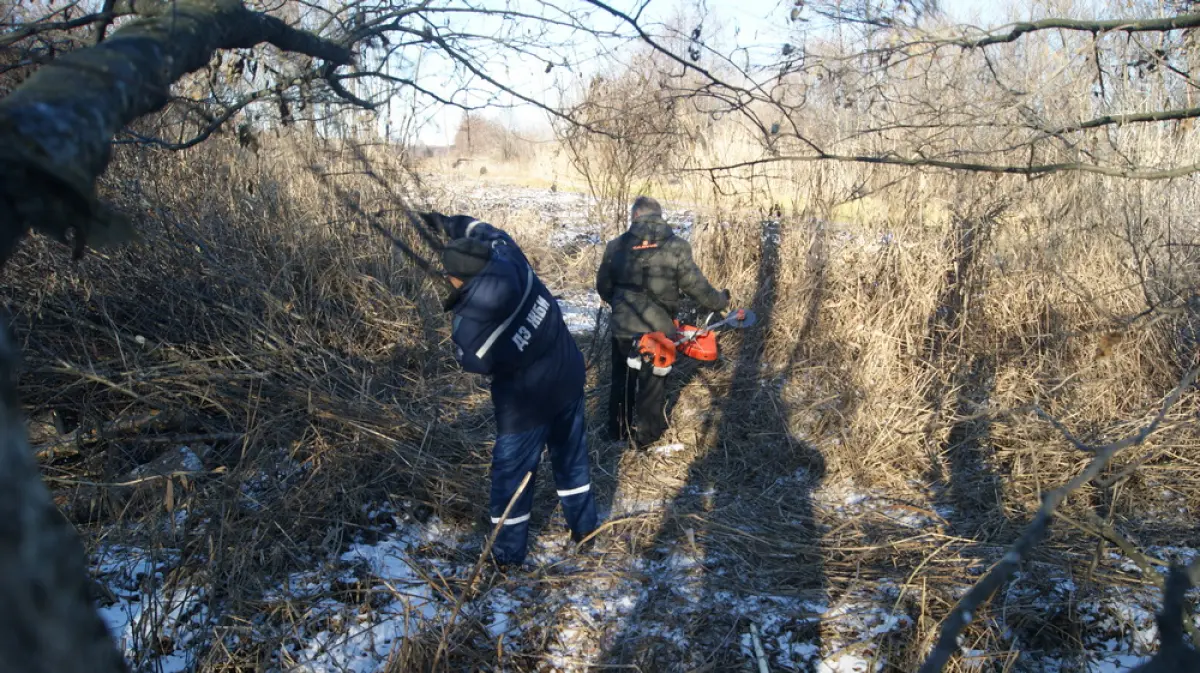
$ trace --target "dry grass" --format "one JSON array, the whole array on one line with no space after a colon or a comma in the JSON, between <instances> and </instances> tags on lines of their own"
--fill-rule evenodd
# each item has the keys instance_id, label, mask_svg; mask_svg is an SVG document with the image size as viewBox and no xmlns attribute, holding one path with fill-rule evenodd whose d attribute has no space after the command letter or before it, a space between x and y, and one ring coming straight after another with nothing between
<instances>
[{"instance_id":1,"label":"dry grass","mask_svg":"<svg viewBox=\"0 0 1200 673\"><path fill-rule=\"evenodd\" d=\"M1176 307L1193 291L1196 257L1187 250L1199 233L1193 228L1172 231L1172 246L1146 244L1166 240L1176 208L1187 208L1191 187L1154 190L1102 180L1061 177L1038 184L926 176L903 181L880 195L851 222L830 216L838 209L809 207L783 219L776 251L764 243L755 207L721 216L741 226L702 225L694 236L703 267L770 318L764 343L742 343L735 357L754 366L733 371L731 386L679 405L719 409L724 416L684 480L702 479L733 498L726 519L699 524L712 549L746 550L746 521L759 521L764 511L740 502L770 491L768 475L786 475L799 466L825 483L792 493L794 499L818 498L822 489L850 484L864 492L909 503L941 522L930 538L880 530L878 521L844 519L816 503L807 517L837 534L821 535L807 526L752 525L764 547L756 553L753 576L771 578L770 588L807 574L798 585L843 592L866 577L889 577L910 587L915 628L893 645L886 660L899 671L915 668L937 625L971 577L970 568L995 561L1036 509L1041 495L1081 469L1088 459L1031 408L1036 405L1092 445L1135 432L1195 358L1194 316L1165 315L1128 324L1153 295ZM1198 401L1194 394L1170 414L1166 427L1147 443L1122 455L1099 486L1073 498L1063 514L1071 521L1098 514L1144 544L1191 545L1197 541L1187 515L1200 503L1195 460L1200 442L1193 423ZM1090 589L1129 581L1107 571L1103 546L1061 523L1039 558L1052 572L1087 575ZM1077 623L1052 624L1031 604L1005 610L1024 646L1072 649L1082 636ZM985 619L973 635L971 649L1012 653L1013 641ZM797 567L798 557L777 552L806 546L820 548L815 573ZM1120 212L1134 210L1146 217L1137 238L1131 238ZM837 204L840 196L813 189L807 202ZM826 167L820 184L829 184L853 168ZM1153 260L1130 261L1154 247Z\"/></svg>"},{"instance_id":2,"label":"dry grass","mask_svg":"<svg viewBox=\"0 0 1200 673\"><path fill-rule=\"evenodd\" d=\"M74 266L60 247L35 238L22 249L5 290L26 355L22 396L34 419L34 441L54 450L43 462L44 475L59 488L59 502L92 543L177 551L168 575L199 573L213 608L221 603L226 625L263 608L256 602L278 578L338 549L368 526L364 504L403 500L422 519L432 510L450 519L475 514L469 494L485 483L485 402L446 360L444 323L423 278L362 224L350 222L305 167L317 157L317 148L300 142L259 156L216 142L182 155L135 153L120 158L107 183L112 199L137 219L145 240L119 252L89 256ZM246 643L253 651L208 653L213 671L231 662L259 660L274 647L270 641ZM199 470L161 458L186 444L204 463ZM124 489L107 485L137 479L144 464L168 475ZM364 203L382 203L363 180L360 193ZM51 426L55 415L70 435L61 439Z\"/></svg>"},{"instance_id":3,"label":"dry grass","mask_svg":"<svg viewBox=\"0 0 1200 673\"><path fill-rule=\"evenodd\" d=\"M518 642L498 643L474 617L446 633L431 628L395 644L388 670L426 670L448 642L451 670L545 670L544 656L561 634L554 599L582 586L625 582L639 599L634 619L686 634L688 648L627 623L596 623L606 663L656 670L740 670L747 664L735 641L752 617L733 613L730 596L751 594L847 602L865 587L892 586L888 608L909 621L867 642L846 642L837 619L788 625L816 643L856 650L896 671L914 670L954 603L1019 533L1046 492L1078 473L1089 459L1038 413L1038 409L1093 446L1135 431L1197 356L1200 190L1193 179L1147 184L1064 174L1033 181L803 162L711 174L702 170L665 172L633 187L698 212L692 236L698 261L715 283L761 314L759 328L722 338L723 362L680 369L670 438L687 446L669 457L593 443L601 502L644 504L606 523L598 555L570 573L542 567L526 580L538 590L525 606L530 625ZM218 615L214 631L192 645L200 671L247 671L287 665L319 602L336 601L366 615L384 598L366 572L346 576L337 560L350 542L391 534L390 511L406 524L438 518L466 530L483 517L491 428L487 392L452 366L446 323L427 280L335 199L311 170L331 174L359 205L395 231L407 232L392 194L362 175L346 149L294 132L261 137L257 154L219 137L185 153L122 150L104 184L108 198L138 222L140 244L71 263L65 248L31 239L12 263L3 291L26 357L21 389L45 477L95 555L136 547L156 570L138 583L176 589ZM958 670L1008 670L1019 653L1077 655L1088 636L1076 608L1106 588L1153 584L1123 568L1090 528L1097 516L1140 546L1200 547L1200 442L1197 391L1190 391L1149 441L1119 456L1099 482L1071 498L1014 591L997 597L967 631ZM417 164L420 181L384 147L368 148L375 170L416 204L479 216L513 232L553 289L589 288L602 249L551 242L557 225L505 189L585 189L558 148L543 144L518 163L432 159ZM992 101L952 58L887 81L887 98L940 114L925 133L865 133L863 128L895 121L823 99L819 86L796 120L807 137L843 152L889 152L927 145L980 157L1012 143L998 128L1027 108L1023 99ZM1030 49L998 58L993 77L1019 90L1042 92L1041 109L1091 116L1093 73L1063 49ZM760 130L697 113L676 165L727 165L765 157ZM1130 126L1092 150L1115 161L1124 155L1164 164L1191 162L1198 148L1194 135ZM683 550L696 560L681 600L649 572ZM590 371L592 424L603 414L607 349L584 345L599 364ZM1163 93L1132 81L1118 92L1123 110L1159 107ZM300 572L332 580L316 595L280 592L281 579ZM423 577L431 593L450 605L466 588L461 575ZM474 548L416 550L470 568ZM157 627L135 650L149 657L177 636ZM980 110L974 133L946 126L961 109ZM1066 577L1079 589L1064 597L1053 586ZM468 193L481 184L500 196L477 200ZM554 495L542 488L537 510L550 511ZM763 221L775 205L783 212L777 224ZM779 111L752 106L766 120Z\"/></svg>"},{"instance_id":4,"label":"dry grass","mask_svg":"<svg viewBox=\"0 0 1200 673\"><path fill-rule=\"evenodd\" d=\"M1198 269L1186 246L1157 247L1140 271L1128 262L1192 202L1192 187L1176 185L1151 192L1104 180L1064 177L1033 183L930 176L906 179L864 202L849 195L865 179L881 184L901 176L817 166L790 174L792 198L777 229L760 222L763 204L780 199L780 178L739 202L693 190L685 201L700 211L693 237L697 258L712 279L766 319L761 328L723 340L727 361L681 376L673 434L690 448L675 459L637 457L597 444L598 488L666 505L612 524L594 573L695 540L714 564L734 562L738 590L836 597L885 578L905 589L897 604L913 625L878 642L876 652L896 670L911 670L960 590L1001 553L1045 492L1079 469L1086 459L1027 407L1039 404L1087 442L1113 438L1139 423L1177 379L1191 337L1175 316L1118 327L1145 307L1145 289L1186 288ZM246 670L272 660L303 618L307 602L263 598L284 574L318 567L355 537L381 533L364 507L387 501L405 517L471 524L482 512L490 422L487 395L450 365L445 322L424 279L330 197L307 166L338 174L354 165L334 148L291 137L256 155L216 140L182 155L132 151L120 157L106 184L111 198L140 221L141 244L69 264L65 250L39 239L24 246L5 291L27 354L22 394L34 420L35 442L54 449L43 471L95 550L120 542L163 554L169 582L201 587L230 634L252 622L254 636L204 650L203 670ZM1200 502L1193 395L1158 435L1114 465L1115 485L1075 497L1063 513L1077 518L1096 511L1147 543L1196 541L1187 517ZM448 212L471 212L514 232L552 287L589 287L600 249L550 245L554 225L523 204L474 203L464 195L479 177L441 176L422 184L420 201ZM1079 532L1061 525L1036 562L1105 583L1126 582ZM1080 636L1029 604L1005 607L1024 642L1070 649ZM693 663L741 661L713 638L739 625L716 615L677 617L696 642ZM921 535L899 525L881 509L845 514L835 494L849 487L898 504L936 523ZM452 635L452 667L461 670L496 659L469 620ZM404 231L388 195L370 180L348 178L364 209ZM438 645L424 635L395 649L394 670L425 670ZM970 634L971 649L1004 653L1013 646L986 618ZM203 455L202 471L154 461L184 443ZM662 644L619 655L629 662L679 663ZM539 645L532 639L504 659L517 670L535 670ZM412 181L380 151L374 169L408 190ZM1134 246L1122 239L1130 209L1150 214ZM594 424L606 392L601 365L593 369ZM338 586L335 597L370 604L363 586ZM126 485L146 463L172 474ZM52 411L64 420L69 442L48 426ZM438 594L462 588L434 581Z\"/></svg>"}]
</instances>

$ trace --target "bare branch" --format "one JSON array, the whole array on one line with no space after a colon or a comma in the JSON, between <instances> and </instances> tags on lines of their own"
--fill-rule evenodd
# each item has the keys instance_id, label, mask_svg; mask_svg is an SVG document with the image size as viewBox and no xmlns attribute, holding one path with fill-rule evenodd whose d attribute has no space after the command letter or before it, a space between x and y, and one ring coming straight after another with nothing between
<instances>
[{"instance_id":1,"label":"bare branch","mask_svg":"<svg viewBox=\"0 0 1200 673\"><path fill-rule=\"evenodd\" d=\"M1169 564L1142 552L1127 538L1116 530L1112 523L1101 518L1094 513L1089 512L1087 517L1088 525L1083 524L1059 513L1059 518L1087 534L1094 535L1117 546L1123 554L1137 565L1143 576L1160 589L1164 588L1163 578L1157 571L1158 567L1170 566ZM1194 643L1200 643L1200 632L1190 620L1185 620L1184 624Z\"/></svg>"},{"instance_id":2,"label":"bare branch","mask_svg":"<svg viewBox=\"0 0 1200 673\"><path fill-rule=\"evenodd\" d=\"M375 105L354 95L344 87L336 73L336 64L330 63L323 68L323 78L330 88L337 95L353 104L366 109L374 109Z\"/></svg>"},{"instance_id":3,"label":"bare branch","mask_svg":"<svg viewBox=\"0 0 1200 673\"><path fill-rule=\"evenodd\" d=\"M1088 32L1095 34L1119 32L1124 33L1151 32L1162 32L1200 27L1200 12L1172 17L1139 20L1125 19L1094 21L1052 18L1031 22L1014 23L1004 32L995 32L981 38L949 40L944 43L967 48L978 48L996 44L1014 42L1026 34L1046 30L1062 30Z\"/></svg>"},{"instance_id":4,"label":"bare branch","mask_svg":"<svg viewBox=\"0 0 1200 673\"><path fill-rule=\"evenodd\" d=\"M920 669L920 673L939 673L958 649L958 636L972 620L976 611L1003 585L1007 582L1046 534L1056 509L1069 495L1097 477L1119 451L1142 443L1157 430L1169 411L1196 380L1200 366L1190 370L1164 400L1157 414L1148 424L1132 435L1094 450L1094 457L1084 470L1065 485L1046 494L1033 520L1001 560L963 596L944 621L936 644Z\"/></svg>"},{"instance_id":5,"label":"bare branch","mask_svg":"<svg viewBox=\"0 0 1200 673\"><path fill-rule=\"evenodd\" d=\"M218 115L208 120L206 124L189 139L181 142L171 142L138 134L126 129L122 132L132 137L128 140L122 139L113 142L118 145L131 144L151 145L175 151L191 148L205 141L210 137L239 112L249 105L278 92L274 89L263 89L247 95L227 107ZM309 76L298 78L284 86L288 87L315 78L316 74L312 72Z\"/></svg>"},{"instance_id":6,"label":"bare branch","mask_svg":"<svg viewBox=\"0 0 1200 673\"><path fill-rule=\"evenodd\" d=\"M1077 449L1085 453L1091 453L1093 448L1077 438L1063 423L1053 416L1037 405L1033 405L1032 410L1041 418L1049 423L1070 443Z\"/></svg>"},{"instance_id":7,"label":"bare branch","mask_svg":"<svg viewBox=\"0 0 1200 673\"><path fill-rule=\"evenodd\" d=\"M0 37L0 48L11 46L31 37L48 32L69 30L101 22L109 23L117 16L109 10L104 12L82 16L71 20L52 22L37 22L9 32Z\"/></svg>"},{"instance_id":8,"label":"bare branch","mask_svg":"<svg viewBox=\"0 0 1200 673\"><path fill-rule=\"evenodd\" d=\"M1200 163L1161 169L1122 168L1075 162L1064 162L1045 164L1011 165L964 162L918 157L904 157L892 155L846 155L830 153L821 153L813 155L782 155L718 166L685 169L694 172L707 172L713 174L772 163L793 162L831 161L888 165L921 168L937 168L972 172L1032 176L1071 171L1140 180L1163 180L1187 176L1200 170Z\"/></svg>"},{"instance_id":9,"label":"bare branch","mask_svg":"<svg viewBox=\"0 0 1200 673\"><path fill-rule=\"evenodd\" d=\"M73 528L57 509L39 474L27 436L16 389L17 352L8 333L7 324L0 327L0 515L5 523L0 531L0 594L6 607L0 619L0 657L6 669L36 673L123 673L127 668L103 621L90 603L84 550ZM0 200L0 221L12 217L7 203Z\"/></svg>"},{"instance_id":10,"label":"bare branch","mask_svg":"<svg viewBox=\"0 0 1200 673\"><path fill-rule=\"evenodd\" d=\"M104 0L104 5L101 14L104 18L101 19L95 27L94 44L100 44L106 38L108 29L111 25L114 18L113 12L116 4L116 0Z\"/></svg>"},{"instance_id":11,"label":"bare branch","mask_svg":"<svg viewBox=\"0 0 1200 673\"><path fill-rule=\"evenodd\" d=\"M247 47L266 42L336 64L350 63L351 53L346 47L291 28L277 18L251 12L235 0L181 0L169 2L136 2L142 17L127 24L99 45L73 52L42 68L0 102L0 266L9 259L26 231L34 226L64 241L72 231L77 255L86 243L100 243L129 236L132 232L97 201L94 182L110 161L110 139L125 125L167 103L170 85L185 74L205 66L217 49ZM72 528L57 510L39 475L29 446L15 384L17 353L4 330L0 330L0 522L0 600L6 607L0 625L0 660L6 668L34 673L118 673L127 668L85 590L87 578L84 551Z\"/></svg>"},{"instance_id":12,"label":"bare branch","mask_svg":"<svg viewBox=\"0 0 1200 673\"><path fill-rule=\"evenodd\" d=\"M1165 583L1163 606L1157 618L1160 640L1160 650L1150 661L1133 669L1134 673L1169 673L1198 670L1200 666L1200 653L1186 645L1183 637L1186 593L1200 579L1200 563L1193 563L1187 567L1172 566Z\"/></svg>"},{"instance_id":13,"label":"bare branch","mask_svg":"<svg viewBox=\"0 0 1200 673\"><path fill-rule=\"evenodd\" d=\"M1152 111L1150 112L1107 115L1048 131L1046 132L1051 135L1055 135L1113 125L1169 121L1175 121L1200 117L1200 107Z\"/></svg>"},{"instance_id":14,"label":"bare branch","mask_svg":"<svg viewBox=\"0 0 1200 673\"><path fill-rule=\"evenodd\" d=\"M362 166L363 174L369 178L378 185L386 192L393 203L398 204L399 208L405 215L406 219L424 242L431 248L435 250L441 250L444 244L436 235L427 230L417 212L408 206L406 199L394 189L392 185L375 171L369 159L364 152L361 146L356 144L351 147L356 158ZM448 288L447 282L442 273L436 273L437 279L442 282L444 288ZM389 234L388 237L395 241L395 237Z\"/></svg>"},{"instance_id":15,"label":"bare branch","mask_svg":"<svg viewBox=\"0 0 1200 673\"><path fill-rule=\"evenodd\" d=\"M561 111L542 102L523 94L503 84L487 73L469 58L463 54L444 38L431 32L425 33L410 30L410 32L423 35L431 42L440 46L446 55L477 77L500 90L506 92L525 103L529 104L549 113L555 117L570 120Z\"/></svg>"},{"instance_id":16,"label":"bare branch","mask_svg":"<svg viewBox=\"0 0 1200 673\"><path fill-rule=\"evenodd\" d=\"M365 212L344 190L330 184L322 178L323 182L333 191L343 206L363 219L371 228L391 242L394 247L412 261L434 281L437 285L445 290L450 290L449 282L437 267L414 250L406 243L397 237L370 214ZM406 216L411 212L405 208Z\"/></svg>"}]
</instances>

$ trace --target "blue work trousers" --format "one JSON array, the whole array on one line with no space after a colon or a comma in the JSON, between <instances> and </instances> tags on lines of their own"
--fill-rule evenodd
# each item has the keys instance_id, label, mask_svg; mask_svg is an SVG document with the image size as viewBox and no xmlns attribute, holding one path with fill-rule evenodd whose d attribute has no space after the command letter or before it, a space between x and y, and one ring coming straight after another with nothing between
<instances>
[{"instance_id":1,"label":"blue work trousers","mask_svg":"<svg viewBox=\"0 0 1200 673\"><path fill-rule=\"evenodd\" d=\"M490 505L492 526L500 523L505 509L527 473L533 472L530 482L517 500L500 530L492 549L493 560L502 565L520 565L526 559L529 525L534 497L536 475L544 447L548 447L557 491L574 540L580 540L596 528L598 515L591 487L585 421L585 401L582 395L577 402L568 406L552 418L549 423L523 432L499 435L493 450Z\"/></svg>"}]
</instances>

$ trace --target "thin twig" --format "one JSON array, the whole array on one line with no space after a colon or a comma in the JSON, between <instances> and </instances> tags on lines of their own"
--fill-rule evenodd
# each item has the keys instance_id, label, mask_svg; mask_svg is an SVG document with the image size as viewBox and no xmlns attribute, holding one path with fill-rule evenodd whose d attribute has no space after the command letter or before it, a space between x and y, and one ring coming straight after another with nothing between
<instances>
[{"instance_id":1,"label":"thin twig","mask_svg":"<svg viewBox=\"0 0 1200 673\"><path fill-rule=\"evenodd\" d=\"M533 476L533 472L528 472L511 498L485 544L479 558L467 579L464 590L456 602L445 627L431 669L436 669L446 651L451 630L465 602L473 592L473 584L487 559L500 530L504 526L510 512Z\"/></svg>"},{"instance_id":2,"label":"thin twig","mask_svg":"<svg viewBox=\"0 0 1200 673\"><path fill-rule=\"evenodd\" d=\"M449 290L449 282L435 266L414 250L406 243L398 238L390 231L377 221L375 217L367 213L341 189L330 184L325 175L313 170L314 174L328 187L335 193L342 205L359 216L374 230L389 240L395 248L399 250L412 261L434 281L445 289Z\"/></svg>"},{"instance_id":3,"label":"thin twig","mask_svg":"<svg viewBox=\"0 0 1200 673\"><path fill-rule=\"evenodd\" d=\"M104 488L112 488L136 486L154 481L184 477L192 478L200 476L208 476L225 473L225 468L218 468L211 471L174 471L169 473L149 475L128 481L106 483L57 477L45 475L43 479L60 484Z\"/></svg>"},{"instance_id":4,"label":"thin twig","mask_svg":"<svg viewBox=\"0 0 1200 673\"><path fill-rule=\"evenodd\" d=\"M607 332L608 323L602 321L604 306L602 305L597 308L595 321L597 321L593 330L592 340L585 366L585 371L590 370L596 362L597 348L603 334Z\"/></svg>"},{"instance_id":5,"label":"thin twig","mask_svg":"<svg viewBox=\"0 0 1200 673\"><path fill-rule=\"evenodd\" d=\"M750 628L750 632L759 673L770 673L770 671L756 624L751 621Z\"/></svg>"},{"instance_id":6,"label":"thin twig","mask_svg":"<svg viewBox=\"0 0 1200 673\"><path fill-rule=\"evenodd\" d=\"M1070 443L1077 449L1085 453L1091 453L1093 448L1089 445L1075 437L1065 426L1062 422L1047 412L1038 405L1033 405L1031 408L1039 417L1048 422Z\"/></svg>"}]
</instances>

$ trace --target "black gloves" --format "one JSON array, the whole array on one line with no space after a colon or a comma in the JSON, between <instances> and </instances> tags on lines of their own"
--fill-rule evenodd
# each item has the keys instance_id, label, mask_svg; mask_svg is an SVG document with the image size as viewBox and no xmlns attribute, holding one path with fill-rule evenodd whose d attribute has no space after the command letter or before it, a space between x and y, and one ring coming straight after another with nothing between
<instances>
[{"instance_id":1,"label":"black gloves","mask_svg":"<svg viewBox=\"0 0 1200 673\"><path fill-rule=\"evenodd\" d=\"M426 226L437 234L445 233L442 221L445 216L440 213L434 211L432 212L418 212L420 218Z\"/></svg>"},{"instance_id":2,"label":"black gloves","mask_svg":"<svg viewBox=\"0 0 1200 673\"><path fill-rule=\"evenodd\" d=\"M434 211L420 212L418 214L423 224L438 235L443 235L448 239L452 240L466 237L473 223L478 222L475 217L467 215L456 215L450 216Z\"/></svg>"}]
</instances>

